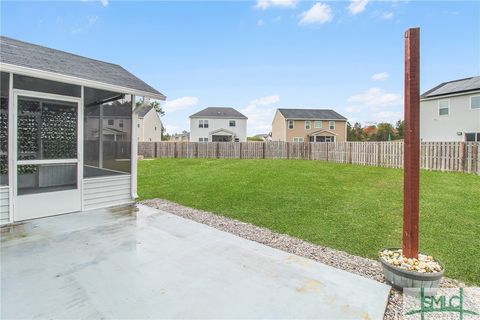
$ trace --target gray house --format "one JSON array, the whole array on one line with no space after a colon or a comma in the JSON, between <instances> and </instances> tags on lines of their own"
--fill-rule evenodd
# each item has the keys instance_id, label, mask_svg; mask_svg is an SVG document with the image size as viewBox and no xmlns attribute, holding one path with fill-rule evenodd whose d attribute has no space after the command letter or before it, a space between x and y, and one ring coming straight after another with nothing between
<instances>
[{"instance_id":1,"label":"gray house","mask_svg":"<svg viewBox=\"0 0 480 320\"><path fill-rule=\"evenodd\" d=\"M245 142L247 133L247 117L235 109L230 107L208 107L190 116L190 142Z\"/></svg>"},{"instance_id":2,"label":"gray house","mask_svg":"<svg viewBox=\"0 0 480 320\"><path fill-rule=\"evenodd\" d=\"M468 78L445 82L435 87L421 95L420 110L420 138L424 141L455 141L480 142L480 76Z\"/></svg>"},{"instance_id":3,"label":"gray house","mask_svg":"<svg viewBox=\"0 0 480 320\"><path fill-rule=\"evenodd\" d=\"M133 202L136 196L137 126L138 113L147 106L150 98L165 100L165 96L118 65L92 59L0 36L1 106L0 167L0 224L8 223L59 214L124 204ZM136 98L143 98L144 103L136 107Z\"/></svg>"}]
</instances>

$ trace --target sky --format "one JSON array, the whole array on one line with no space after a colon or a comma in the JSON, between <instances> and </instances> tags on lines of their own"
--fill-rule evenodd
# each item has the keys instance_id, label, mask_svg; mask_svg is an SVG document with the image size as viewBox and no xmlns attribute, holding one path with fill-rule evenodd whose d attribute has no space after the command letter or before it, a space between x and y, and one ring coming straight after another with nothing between
<instances>
[{"instance_id":1,"label":"sky","mask_svg":"<svg viewBox=\"0 0 480 320\"><path fill-rule=\"evenodd\" d=\"M189 130L189 115L207 107L232 106L248 117L248 135L270 132L276 108L310 108L333 109L348 118L349 122L367 124L396 121L403 118L403 77L404 31L410 27L421 27L421 92L425 91L445 81L480 75L480 1L371 1L366 0L342 1L261 0L255 1L93 1L46 1L0 1L0 33L5 36L97 59L119 64L167 96L167 101L161 103L166 113L162 120L169 134Z\"/></svg>"}]
</instances>

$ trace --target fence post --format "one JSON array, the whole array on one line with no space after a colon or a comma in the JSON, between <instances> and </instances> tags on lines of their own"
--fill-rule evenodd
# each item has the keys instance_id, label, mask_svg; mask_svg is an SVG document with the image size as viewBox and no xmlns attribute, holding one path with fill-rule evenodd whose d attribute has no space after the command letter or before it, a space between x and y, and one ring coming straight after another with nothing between
<instances>
[{"instance_id":1,"label":"fence post","mask_svg":"<svg viewBox=\"0 0 480 320\"><path fill-rule=\"evenodd\" d=\"M377 142L377 166L378 168L381 164L381 142Z\"/></svg>"},{"instance_id":2,"label":"fence post","mask_svg":"<svg viewBox=\"0 0 480 320\"><path fill-rule=\"evenodd\" d=\"M239 142L239 159L242 159L242 142Z\"/></svg>"},{"instance_id":3,"label":"fence post","mask_svg":"<svg viewBox=\"0 0 480 320\"><path fill-rule=\"evenodd\" d=\"M466 143L462 142L460 144L460 150L459 154L460 158L460 172L464 173L465 167L465 144Z\"/></svg>"},{"instance_id":4,"label":"fence post","mask_svg":"<svg viewBox=\"0 0 480 320\"><path fill-rule=\"evenodd\" d=\"M263 150L263 159L267 158L266 157L265 155L266 151L266 142L265 140L262 144Z\"/></svg>"},{"instance_id":5,"label":"fence post","mask_svg":"<svg viewBox=\"0 0 480 320\"><path fill-rule=\"evenodd\" d=\"M327 141L326 146L326 161L329 161L329 144Z\"/></svg>"},{"instance_id":6,"label":"fence post","mask_svg":"<svg viewBox=\"0 0 480 320\"><path fill-rule=\"evenodd\" d=\"M219 142L217 142L216 145L215 155L216 159L219 159Z\"/></svg>"},{"instance_id":7,"label":"fence post","mask_svg":"<svg viewBox=\"0 0 480 320\"><path fill-rule=\"evenodd\" d=\"M351 164L352 164L352 155L353 143L351 142L347 143L349 144L349 150L348 163Z\"/></svg>"},{"instance_id":8,"label":"fence post","mask_svg":"<svg viewBox=\"0 0 480 320\"><path fill-rule=\"evenodd\" d=\"M290 142L286 142L286 149L287 159L291 158L290 157L290 153L289 151L290 147L289 146Z\"/></svg>"}]
</instances>

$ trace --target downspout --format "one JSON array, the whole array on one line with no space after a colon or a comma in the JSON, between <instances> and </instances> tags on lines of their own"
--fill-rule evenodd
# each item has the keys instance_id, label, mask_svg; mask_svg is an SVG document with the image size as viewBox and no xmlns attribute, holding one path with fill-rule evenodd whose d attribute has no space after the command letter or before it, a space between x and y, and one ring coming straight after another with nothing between
<instances>
[{"instance_id":1,"label":"downspout","mask_svg":"<svg viewBox=\"0 0 480 320\"><path fill-rule=\"evenodd\" d=\"M132 199L138 198L137 187L137 173L138 151L138 141L137 137L138 119L138 113L149 105L150 99L144 96L142 103L137 107L135 101L135 96L132 95L132 107L133 105L132 119L131 156L131 195Z\"/></svg>"}]
</instances>

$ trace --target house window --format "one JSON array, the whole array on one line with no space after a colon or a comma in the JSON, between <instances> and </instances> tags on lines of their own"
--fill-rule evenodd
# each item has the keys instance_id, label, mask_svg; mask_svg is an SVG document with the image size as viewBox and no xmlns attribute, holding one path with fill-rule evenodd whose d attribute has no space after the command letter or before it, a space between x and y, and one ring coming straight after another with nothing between
<instances>
[{"instance_id":1,"label":"house window","mask_svg":"<svg viewBox=\"0 0 480 320\"><path fill-rule=\"evenodd\" d=\"M305 128L306 130L310 130L311 128L311 121L305 121Z\"/></svg>"},{"instance_id":2,"label":"house window","mask_svg":"<svg viewBox=\"0 0 480 320\"><path fill-rule=\"evenodd\" d=\"M108 121L108 125L111 126L115 125L114 124L114 120L113 119L109 119Z\"/></svg>"},{"instance_id":3,"label":"house window","mask_svg":"<svg viewBox=\"0 0 480 320\"><path fill-rule=\"evenodd\" d=\"M199 120L199 128L208 128L209 126L209 120Z\"/></svg>"},{"instance_id":4,"label":"house window","mask_svg":"<svg viewBox=\"0 0 480 320\"><path fill-rule=\"evenodd\" d=\"M304 142L304 138L302 137L294 137L293 140L293 142Z\"/></svg>"},{"instance_id":5,"label":"house window","mask_svg":"<svg viewBox=\"0 0 480 320\"><path fill-rule=\"evenodd\" d=\"M322 121L315 121L315 128L322 128Z\"/></svg>"},{"instance_id":6,"label":"house window","mask_svg":"<svg viewBox=\"0 0 480 320\"><path fill-rule=\"evenodd\" d=\"M329 121L329 128L330 130L334 130L335 128L335 121Z\"/></svg>"},{"instance_id":7,"label":"house window","mask_svg":"<svg viewBox=\"0 0 480 320\"><path fill-rule=\"evenodd\" d=\"M449 100L440 100L438 104L439 116L449 115Z\"/></svg>"},{"instance_id":8,"label":"house window","mask_svg":"<svg viewBox=\"0 0 480 320\"><path fill-rule=\"evenodd\" d=\"M231 127L235 127L236 125L236 121L234 120L230 120L229 123L230 128Z\"/></svg>"},{"instance_id":9,"label":"house window","mask_svg":"<svg viewBox=\"0 0 480 320\"><path fill-rule=\"evenodd\" d=\"M121 118L119 121L119 127L123 127L123 121Z\"/></svg>"},{"instance_id":10,"label":"house window","mask_svg":"<svg viewBox=\"0 0 480 320\"><path fill-rule=\"evenodd\" d=\"M137 127L140 128L140 123L139 124L138 122Z\"/></svg>"},{"instance_id":11,"label":"house window","mask_svg":"<svg viewBox=\"0 0 480 320\"><path fill-rule=\"evenodd\" d=\"M312 142L335 142L335 137L333 136L312 136L310 140Z\"/></svg>"},{"instance_id":12,"label":"house window","mask_svg":"<svg viewBox=\"0 0 480 320\"><path fill-rule=\"evenodd\" d=\"M208 138L199 138L199 142L208 142Z\"/></svg>"},{"instance_id":13,"label":"house window","mask_svg":"<svg viewBox=\"0 0 480 320\"><path fill-rule=\"evenodd\" d=\"M293 129L294 127L294 121L293 120L289 120L288 123L288 127L289 129Z\"/></svg>"},{"instance_id":14,"label":"house window","mask_svg":"<svg viewBox=\"0 0 480 320\"><path fill-rule=\"evenodd\" d=\"M470 108L473 109L480 109L480 96L472 96L470 99Z\"/></svg>"},{"instance_id":15,"label":"house window","mask_svg":"<svg viewBox=\"0 0 480 320\"><path fill-rule=\"evenodd\" d=\"M465 141L468 142L480 142L480 132L476 132L478 133L465 133Z\"/></svg>"},{"instance_id":16,"label":"house window","mask_svg":"<svg viewBox=\"0 0 480 320\"><path fill-rule=\"evenodd\" d=\"M234 140L235 142L239 142L239 138L235 138Z\"/></svg>"}]
</instances>

